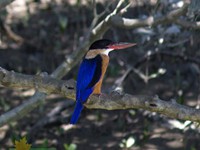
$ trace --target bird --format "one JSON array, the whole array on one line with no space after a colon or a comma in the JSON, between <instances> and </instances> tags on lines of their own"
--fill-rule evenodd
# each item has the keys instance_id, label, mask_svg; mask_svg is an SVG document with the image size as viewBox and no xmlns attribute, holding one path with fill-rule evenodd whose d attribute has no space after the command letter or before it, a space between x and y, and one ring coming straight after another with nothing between
<instances>
[{"instance_id":1,"label":"bird","mask_svg":"<svg viewBox=\"0 0 200 150\"><path fill-rule=\"evenodd\" d=\"M114 42L108 39L101 39L92 43L88 50L84 56L79 68L77 79L76 88L76 103L74 111L71 118L70 123L72 125L76 124L78 120L85 103L89 97L89 96L93 94L96 95L100 95L101 94L101 90L102 82L108 66L109 62L109 52L116 50L123 49L137 45L134 43Z\"/></svg>"}]
</instances>

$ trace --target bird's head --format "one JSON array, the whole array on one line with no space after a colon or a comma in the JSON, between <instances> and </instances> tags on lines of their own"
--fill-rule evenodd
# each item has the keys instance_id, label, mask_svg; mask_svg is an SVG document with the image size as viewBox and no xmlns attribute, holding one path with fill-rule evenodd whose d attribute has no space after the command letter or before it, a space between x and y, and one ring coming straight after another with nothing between
<instances>
[{"instance_id":1,"label":"bird's head","mask_svg":"<svg viewBox=\"0 0 200 150\"><path fill-rule=\"evenodd\" d=\"M125 43L121 42L117 43L118 42L112 42L111 40L105 39L100 39L102 40L98 40L93 43L92 44L89 49L85 57L86 59L90 59L95 57L99 54L108 55L110 51L121 49L123 49L134 46L135 45L137 44L133 43Z\"/></svg>"}]
</instances>

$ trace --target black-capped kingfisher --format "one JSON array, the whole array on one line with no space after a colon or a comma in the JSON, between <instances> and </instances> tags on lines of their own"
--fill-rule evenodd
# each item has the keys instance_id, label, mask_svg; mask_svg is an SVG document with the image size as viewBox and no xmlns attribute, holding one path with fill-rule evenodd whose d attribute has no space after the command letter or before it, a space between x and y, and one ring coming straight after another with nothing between
<instances>
[{"instance_id":1,"label":"black-capped kingfisher","mask_svg":"<svg viewBox=\"0 0 200 150\"><path fill-rule=\"evenodd\" d=\"M76 105L72 116L70 122L70 124L76 124L83 108L83 105L87 100L91 94L101 94L101 89L102 83L109 61L109 55L108 57L109 52L113 51L114 50L122 49L130 47L135 45L137 44L131 43L116 43L106 39L101 39L103 40L98 40L93 43L85 55L80 66L77 79L76 90Z\"/></svg>"}]
</instances>

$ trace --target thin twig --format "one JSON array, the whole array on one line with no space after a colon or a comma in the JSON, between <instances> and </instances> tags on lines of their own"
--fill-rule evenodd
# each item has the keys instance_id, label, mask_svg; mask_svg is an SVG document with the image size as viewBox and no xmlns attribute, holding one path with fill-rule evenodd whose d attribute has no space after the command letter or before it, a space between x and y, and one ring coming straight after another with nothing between
<instances>
[{"instance_id":1,"label":"thin twig","mask_svg":"<svg viewBox=\"0 0 200 150\"><path fill-rule=\"evenodd\" d=\"M13 40L17 42L22 43L24 40L22 37L13 32L10 26L4 23L3 26L8 36Z\"/></svg>"},{"instance_id":2,"label":"thin twig","mask_svg":"<svg viewBox=\"0 0 200 150\"><path fill-rule=\"evenodd\" d=\"M160 55L166 57L172 57L177 58L186 62L190 62L200 65L200 60L196 58L183 55L184 54L170 52L166 51L157 51L149 53L148 53L143 57L135 63L134 68L137 68L142 64L148 60L152 60L153 59L158 55Z\"/></svg>"}]
</instances>

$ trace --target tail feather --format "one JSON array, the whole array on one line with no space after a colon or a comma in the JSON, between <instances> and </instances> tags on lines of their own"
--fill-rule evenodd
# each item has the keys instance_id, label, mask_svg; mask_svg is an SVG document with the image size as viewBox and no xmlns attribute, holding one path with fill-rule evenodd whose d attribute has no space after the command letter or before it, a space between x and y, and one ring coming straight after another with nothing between
<instances>
[{"instance_id":1,"label":"tail feather","mask_svg":"<svg viewBox=\"0 0 200 150\"><path fill-rule=\"evenodd\" d=\"M70 121L70 124L76 124L80 115L81 112L83 108L83 104L81 102L77 101L76 104L73 114Z\"/></svg>"}]
</instances>

